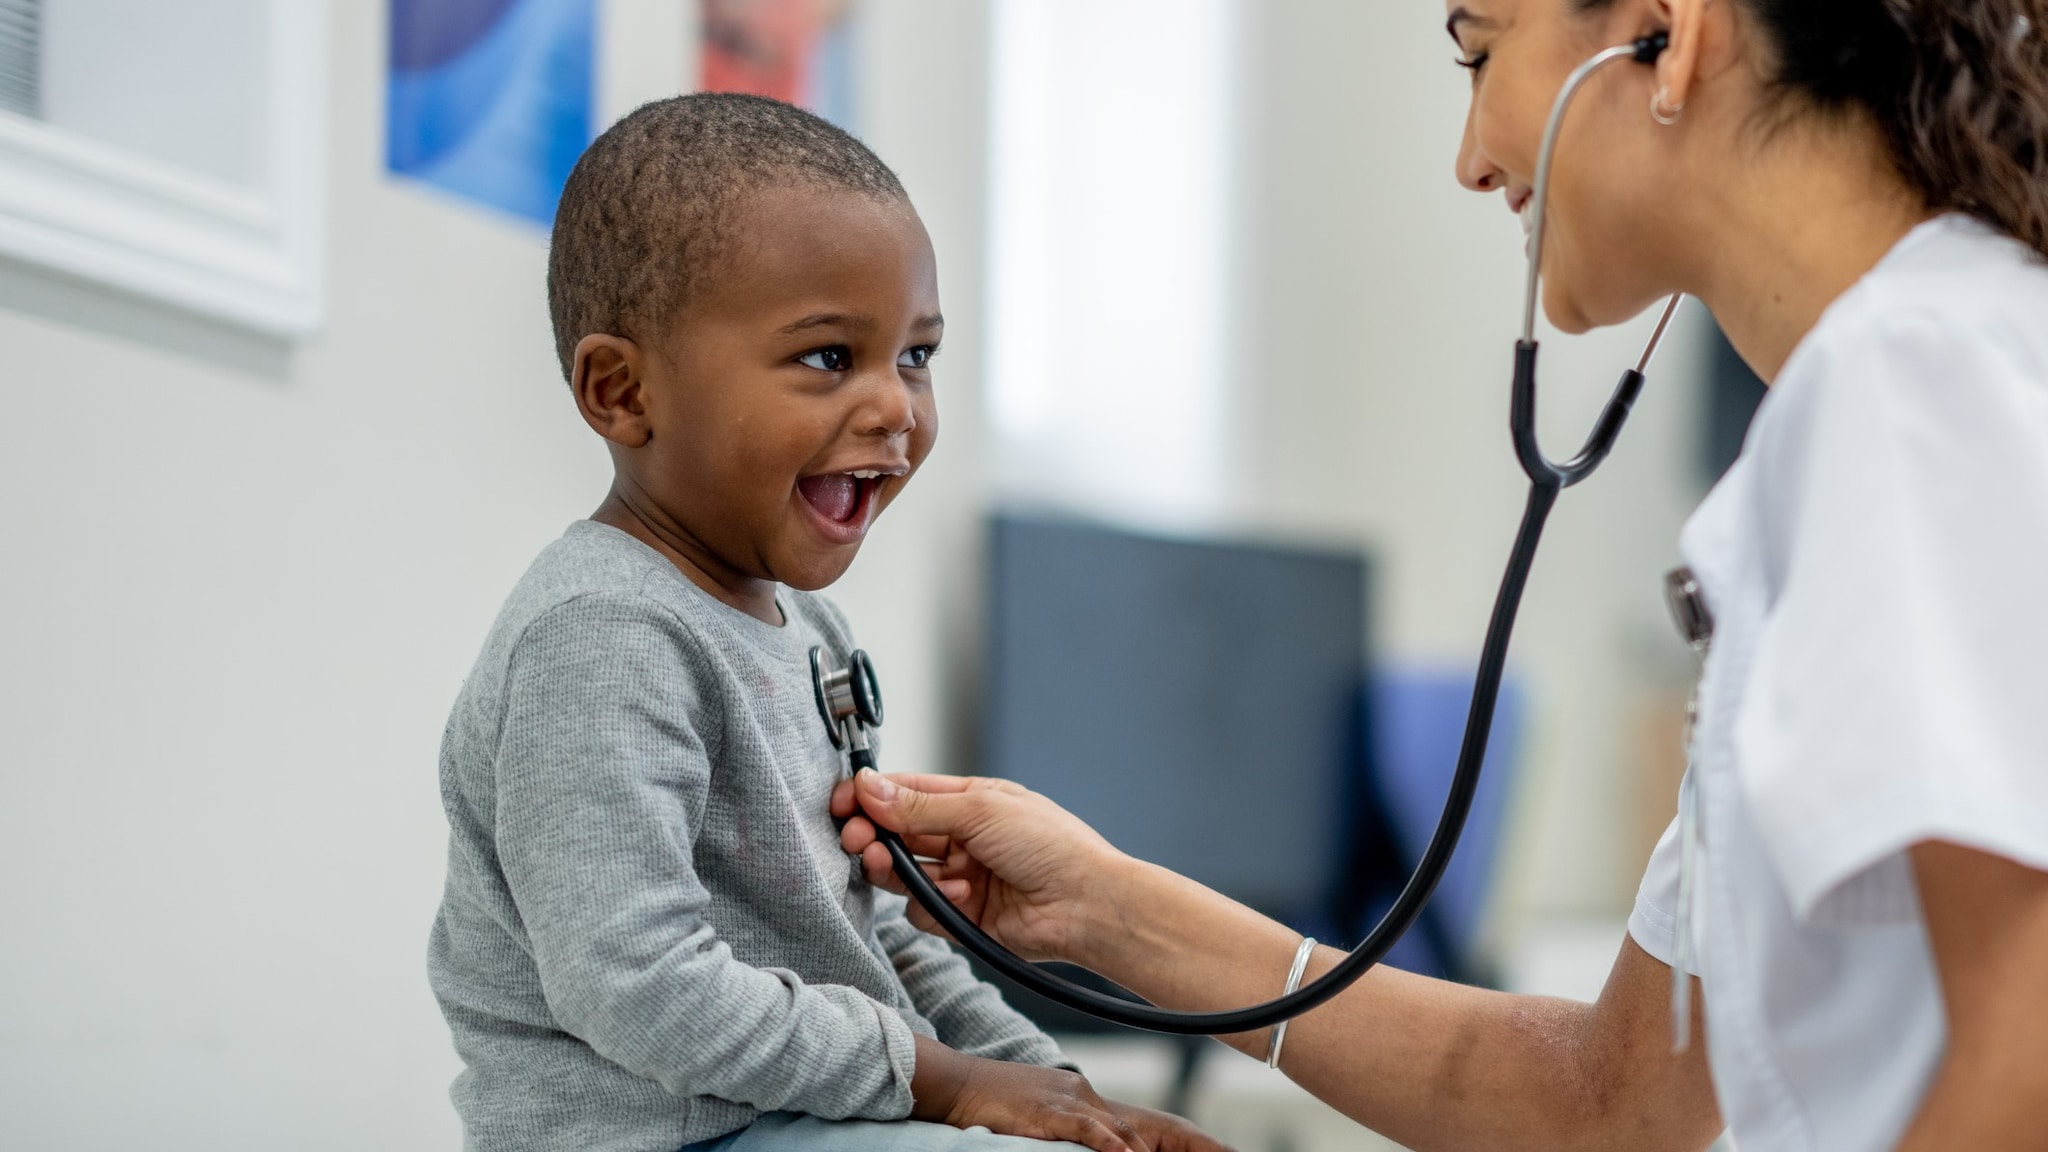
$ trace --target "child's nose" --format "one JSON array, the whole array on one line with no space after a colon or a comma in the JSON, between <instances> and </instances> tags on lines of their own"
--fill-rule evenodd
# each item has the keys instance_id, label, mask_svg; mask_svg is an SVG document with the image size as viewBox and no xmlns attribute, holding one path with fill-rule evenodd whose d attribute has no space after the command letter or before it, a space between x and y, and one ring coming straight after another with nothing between
<instances>
[{"instance_id":1,"label":"child's nose","mask_svg":"<svg viewBox=\"0 0 2048 1152\"><path fill-rule=\"evenodd\" d=\"M893 437L907 434L917 427L916 408L910 387L899 372L893 370L880 374L868 391L868 398L862 417L867 430L874 434Z\"/></svg>"}]
</instances>

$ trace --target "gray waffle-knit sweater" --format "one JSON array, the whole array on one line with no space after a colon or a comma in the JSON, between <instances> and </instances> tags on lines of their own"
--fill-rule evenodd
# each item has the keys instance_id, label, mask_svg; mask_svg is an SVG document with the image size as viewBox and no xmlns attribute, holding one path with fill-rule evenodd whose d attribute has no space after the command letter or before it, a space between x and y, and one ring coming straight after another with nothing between
<instances>
[{"instance_id":1,"label":"gray waffle-knit sweater","mask_svg":"<svg viewBox=\"0 0 2048 1152\"><path fill-rule=\"evenodd\" d=\"M845 621L824 598L783 590L784 627L769 626L702 593L656 552L616 529L583 521L542 552L506 603L454 708L442 745L441 781L451 833L446 892L429 941L429 977L466 1066L452 1089L470 1149L663 1152L742 1128L763 1112L792 1111L828 1118L899 1119L909 1114L914 1032L980 1056L1048 1065L1061 1061L1055 1045L973 976L960 955L907 924L901 899L874 892L842 849L826 803L841 768L811 699L808 648L820 643L843 661L852 647Z\"/></svg>"}]
</instances>

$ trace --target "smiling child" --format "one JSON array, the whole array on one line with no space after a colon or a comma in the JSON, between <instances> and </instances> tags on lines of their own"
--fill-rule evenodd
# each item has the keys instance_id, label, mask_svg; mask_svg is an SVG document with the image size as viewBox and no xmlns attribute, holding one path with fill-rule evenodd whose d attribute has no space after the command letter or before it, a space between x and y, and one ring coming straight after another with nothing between
<instances>
[{"instance_id":1,"label":"smiling child","mask_svg":"<svg viewBox=\"0 0 2048 1152\"><path fill-rule=\"evenodd\" d=\"M1100 1100L1041 1032L1006 1006L946 944L912 929L899 899L873 891L841 848L827 802L842 767L812 702L807 653L820 644L843 662L854 646L845 619L817 592L847 571L868 531L931 452L937 429L931 366L943 330L932 245L895 175L852 136L785 104L744 96L690 96L647 105L605 133L581 159L562 194L548 284L559 355L582 418L607 442L616 477L600 508L543 551L509 597L452 712L440 762L451 841L446 891L430 942L429 974L466 1066L452 1090L470 1148L671 1151L678 1149L1010 1149L1048 1138L1110 1150L1217 1148L1178 1120Z\"/></svg>"}]
</instances>

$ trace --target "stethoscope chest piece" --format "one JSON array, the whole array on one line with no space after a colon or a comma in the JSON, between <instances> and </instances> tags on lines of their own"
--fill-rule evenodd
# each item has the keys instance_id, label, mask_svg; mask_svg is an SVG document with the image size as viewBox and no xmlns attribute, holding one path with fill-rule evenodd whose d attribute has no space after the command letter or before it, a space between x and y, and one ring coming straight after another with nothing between
<instances>
[{"instance_id":1,"label":"stethoscope chest piece","mask_svg":"<svg viewBox=\"0 0 2048 1152\"><path fill-rule=\"evenodd\" d=\"M828 652L821 645L810 650L815 704L835 748L845 749L851 742L858 750L867 743L848 729L866 730L880 727L883 721L883 702L873 662L864 650L855 650L844 667L835 666Z\"/></svg>"},{"instance_id":2,"label":"stethoscope chest piece","mask_svg":"<svg viewBox=\"0 0 2048 1152\"><path fill-rule=\"evenodd\" d=\"M1678 567L1667 573L1664 580L1667 606L1682 636L1695 652L1703 654L1711 643L1715 629L1714 618L1697 577L1689 567Z\"/></svg>"},{"instance_id":3,"label":"stethoscope chest piece","mask_svg":"<svg viewBox=\"0 0 2048 1152\"><path fill-rule=\"evenodd\" d=\"M1664 580L1667 608L1699 665L1700 675L1687 702L1681 743L1688 763L1679 794L1680 864L1679 891L1674 934L1671 1002L1674 1052L1684 1052L1691 1046L1692 1002L1689 972L1694 966L1694 892L1702 840L1697 762L1697 734L1706 661L1715 635L1715 620L1699 580L1689 567L1680 566L1667 573Z\"/></svg>"}]
</instances>

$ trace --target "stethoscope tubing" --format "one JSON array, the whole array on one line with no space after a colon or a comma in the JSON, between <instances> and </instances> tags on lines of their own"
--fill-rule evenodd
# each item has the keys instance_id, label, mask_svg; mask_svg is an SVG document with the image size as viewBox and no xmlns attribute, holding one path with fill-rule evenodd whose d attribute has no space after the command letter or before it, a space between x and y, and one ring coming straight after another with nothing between
<instances>
[{"instance_id":1,"label":"stethoscope tubing","mask_svg":"<svg viewBox=\"0 0 2048 1152\"><path fill-rule=\"evenodd\" d=\"M1262 1030L1310 1011L1338 995L1380 962L1414 923L1439 884L1459 840L1476 794L1504 672L1506 651L1545 523L1560 494L1558 486L1532 485L1502 586L1493 610L1457 766L1440 820L1407 884L1370 934L1331 970L1292 994L1242 1009L1202 1013L1182 1012L1124 999L1070 982L1014 955L989 936L944 897L897 834L878 827L877 832L907 890L955 941L990 967L1033 992L1062 1005L1112 1023L1172 1035L1224 1035Z\"/></svg>"},{"instance_id":2,"label":"stethoscope tubing","mask_svg":"<svg viewBox=\"0 0 2048 1152\"><path fill-rule=\"evenodd\" d=\"M1682 299L1670 300L1638 365L1624 373L1579 454L1560 465L1542 452L1536 426L1538 344L1534 338L1551 166L1567 110L1587 81L1603 67L1626 58L1652 64L1669 41L1662 33L1597 54L1569 76L1553 107L1540 151L1534 195L1524 329L1516 348L1510 422L1517 458L1531 482L1525 506L1489 620L1458 758L1440 819L1412 874L1386 913L1362 941L1329 971L1291 994L1240 1009L1211 1012L1183 1012L1117 997L1064 979L1014 955L954 906L930 879L899 835L878 826L877 833L907 891L959 945L1008 979L1053 1002L1115 1024L1172 1035L1228 1035L1266 1029L1310 1011L1342 993L1379 962L1418 919L1451 861L1478 790L1515 624L1547 521L1563 490L1584 481L1608 458L1642 389L1650 363ZM853 753L854 768L874 767L873 752L861 747Z\"/></svg>"}]
</instances>

